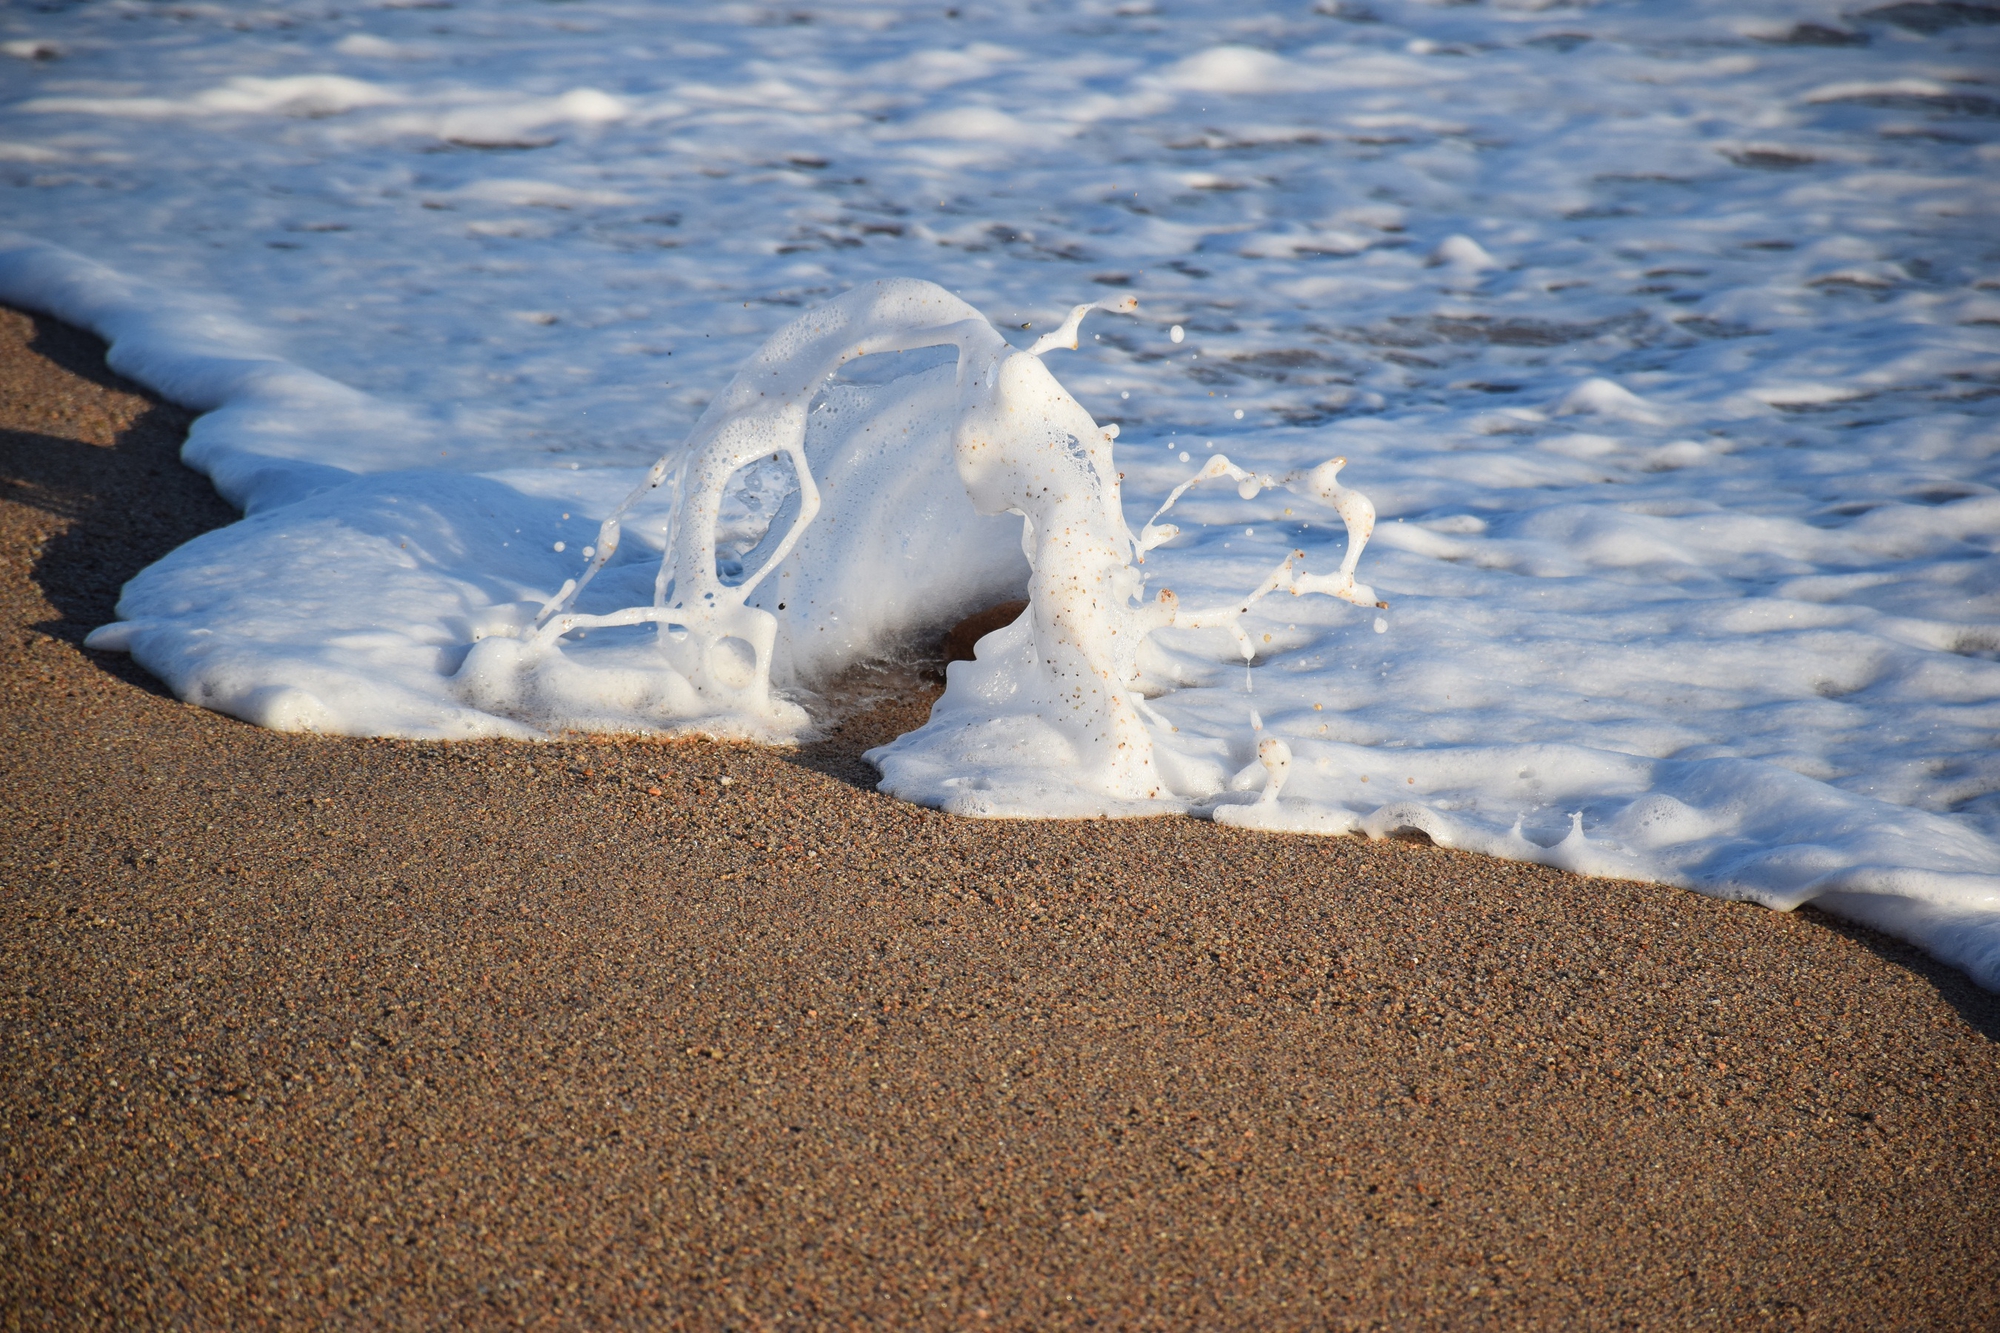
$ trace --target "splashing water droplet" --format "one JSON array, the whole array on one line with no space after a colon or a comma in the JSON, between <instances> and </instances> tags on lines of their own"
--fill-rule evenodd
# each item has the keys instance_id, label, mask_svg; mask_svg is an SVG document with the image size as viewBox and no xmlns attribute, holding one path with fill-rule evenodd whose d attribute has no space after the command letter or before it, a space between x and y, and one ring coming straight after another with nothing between
<instances>
[{"instance_id":1,"label":"splashing water droplet","mask_svg":"<svg viewBox=\"0 0 2000 1333\"><path fill-rule=\"evenodd\" d=\"M613 555L626 513L666 477L670 459L664 457L601 525L588 568L551 597L521 638L482 640L459 673L482 702L518 709L539 690L588 670L587 653L568 660L564 644L597 627L654 625L659 685L674 696L661 717L724 718L734 731L776 737L797 734L809 721L803 709L774 691L770 672L781 648L797 657L800 623L753 600L767 579L799 579L803 570L787 564L822 505L805 449L806 407L826 372L857 356L935 346L957 349L962 374L941 388L940 416L952 423L950 438L913 440L903 468L928 466L943 444L951 450L948 474L976 513L1022 515L1021 548L1031 571L1027 612L1005 632L1034 651L1026 663L998 653L967 668L1015 685L1013 711L1050 749L1080 756L1073 782L1079 791L1137 801L1164 799L1173 787L1155 762L1153 726L1165 726L1136 693L1137 650L1155 629L1223 630L1241 653L1245 696L1255 695L1257 645L1239 621L1266 595L1318 593L1369 606L1373 592L1353 581L1353 568L1374 521L1372 504L1336 482L1342 458L1284 476L1257 475L1212 452L1135 537L1125 524L1111 448L1116 432L1093 421L1044 366L1041 353L1076 346L1076 322L1095 305L1076 306L1062 327L1025 350L1015 349L976 311L928 284L895 279L859 287L778 331L745 365L678 454L674 506L650 603L597 614L576 610L580 594ZM1308 575L1292 551L1251 591L1213 607L1186 607L1168 590L1146 602L1135 558L1179 534L1161 519L1192 485L1225 476L1247 497L1276 486L1329 503L1348 528L1349 547L1340 570ZM726 575L718 558L719 507L733 476L765 456L789 460L800 496L787 524ZM915 760L978 769L979 757L953 749L955 732L918 731L876 752L891 782ZM992 716L993 705L967 675L939 701L947 713ZM1274 794L1289 758L1275 739L1257 784ZM844 633L843 616L827 614L826 634ZM781 370L788 389L773 391L767 381ZM1076 680L1098 682L1080 697L1070 687ZM1130 297L1109 307L1130 312Z\"/></svg>"}]
</instances>

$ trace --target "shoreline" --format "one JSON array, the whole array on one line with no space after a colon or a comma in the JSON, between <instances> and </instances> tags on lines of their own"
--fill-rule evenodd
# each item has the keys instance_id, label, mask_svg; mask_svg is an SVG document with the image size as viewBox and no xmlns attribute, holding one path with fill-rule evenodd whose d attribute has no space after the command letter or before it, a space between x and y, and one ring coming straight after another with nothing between
<instances>
[{"instance_id":1,"label":"shoreline","mask_svg":"<svg viewBox=\"0 0 2000 1333\"><path fill-rule=\"evenodd\" d=\"M0 1091L10 1145L0 1303L25 1324L591 1322L787 1327L872 1320L903 1326L1365 1327L1383 1323L1977 1325L1999 1321L2000 999L1906 945L1837 921L1403 843L1261 835L1193 821L975 822L878 795L860 752L923 719L923 695L850 716L824 740L789 752L695 741L407 742L278 735L175 702L125 657L80 649L132 572L232 512L174 454L187 418L108 373L92 338L0 308L1 549L6 550L6 971L16 1030Z\"/></svg>"}]
</instances>

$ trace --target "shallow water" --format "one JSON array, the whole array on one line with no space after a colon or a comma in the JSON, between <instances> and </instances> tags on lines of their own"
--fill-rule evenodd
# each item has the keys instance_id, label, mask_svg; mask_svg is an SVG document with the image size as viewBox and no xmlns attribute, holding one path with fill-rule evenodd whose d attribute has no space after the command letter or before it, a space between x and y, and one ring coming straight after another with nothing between
<instances>
[{"instance_id":1,"label":"shallow water","mask_svg":"<svg viewBox=\"0 0 2000 1333\"><path fill-rule=\"evenodd\" d=\"M14 251L0 285L123 334L123 365L203 407L192 457L260 517L153 573L154 668L185 694L272 724L459 735L518 726L465 707L441 685L493 608L545 598L576 572L599 519L766 335L805 308L876 276L932 277L1025 343L1074 302L1128 287L1142 298L1136 321L1106 319L1048 365L1097 421L1121 426L1115 454L1133 527L1212 450L1272 474L1341 454L1383 518L1360 574L1392 605L1382 618L1318 598L1261 607L1248 673L1221 631L1160 631L1141 683L1183 750L1234 773L1273 735L1292 751L1283 804L1299 827L1341 811L1375 831L1422 826L1442 841L1789 904L1816 895L2000 981L2000 564L2000 270L1998 26L1953 21L1969 10L1898 5L1869 18L1827 4L1330 5L1254 15L1228 4L671 9L590 2L445 8L94 6L0 15L0 37L62 53L0 64L0 167L11 225L151 286L91 285ZM1240 595L1295 545L1319 571L1339 562L1341 524L1316 508L1212 485L1189 494L1146 571L1192 604ZM1033 774L994 767L988 813L1041 810ZM644 600L644 532L595 592ZM222 356L278 357L368 395L302 376L216 369ZM747 548L774 501L751 488L734 515Z\"/></svg>"}]
</instances>

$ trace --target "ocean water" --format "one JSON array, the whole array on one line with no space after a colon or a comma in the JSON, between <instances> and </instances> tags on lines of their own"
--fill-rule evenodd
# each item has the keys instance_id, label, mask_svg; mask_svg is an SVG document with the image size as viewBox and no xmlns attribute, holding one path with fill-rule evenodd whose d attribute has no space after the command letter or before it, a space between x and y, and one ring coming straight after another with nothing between
<instances>
[{"instance_id":1,"label":"ocean water","mask_svg":"<svg viewBox=\"0 0 2000 1333\"><path fill-rule=\"evenodd\" d=\"M410 735L541 734L552 722L648 729L675 710L642 680L570 686L556 714L501 705L453 684L472 646L551 600L622 496L682 440L762 341L810 309L879 278L933 280L1025 347L1076 303L1131 291L1136 314L1091 316L1077 347L1041 359L1114 444L1131 529L1213 454L1274 477L1338 456L1380 516L1359 572L1388 608L1278 595L1243 617L1252 659L1220 628L1154 631L1134 681L1177 776L1155 807L1303 831L1421 829L1442 843L1789 906L1809 901L1913 939L1993 987L2000 976L2000 21L1980 5L1764 3L698 5L422 2L374 6L109 3L0 12L0 294L99 328L123 370L202 410L188 454L249 517L174 554L132 584L112 636L183 695L267 725ZM873 615L780 681L812 713L814 680L1018 586L1017 519L949 515L934 484L897 513L964 540L902 549L908 578L852 580L843 607ZM1072 780L1066 751L1031 739L981 749L963 738L998 706L959 671L936 724L879 754L894 793L988 816L1145 812ZM1336 514L1289 492L1194 488L1142 573L1195 606L1240 597L1294 549L1310 571L1337 567L1347 538ZM911 353L856 362L820 403L815 440L864 419L919 421L938 364ZM585 610L649 601L666 510L640 508ZM752 470L728 495L720 537L742 557L784 505L788 473ZM1255 776L1268 739L1285 744L1283 787ZM638 651L600 636L571 655Z\"/></svg>"}]
</instances>

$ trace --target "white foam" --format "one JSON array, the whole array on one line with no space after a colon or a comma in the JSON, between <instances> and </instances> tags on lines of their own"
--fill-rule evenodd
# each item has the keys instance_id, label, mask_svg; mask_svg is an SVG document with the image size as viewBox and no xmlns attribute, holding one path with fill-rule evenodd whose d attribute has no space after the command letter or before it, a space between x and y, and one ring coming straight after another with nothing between
<instances>
[{"instance_id":1,"label":"white foam","mask_svg":"<svg viewBox=\"0 0 2000 1333\"><path fill-rule=\"evenodd\" d=\"M661 449L689 436L746 354L805 312L877 280L926 275L1025 346L1098 279L1142 293L1137 319L1096 325L1030 389L1089 449L1102 426L1100 558L1128 523L1141 539L1102 574L1177 592L1178 612L1100 680L1108 736L1136 715L1153 765L1062 765L1097 744L1047 724L1035 617L987 639L927 728L882 755L897 791L985 813L1192 811L1264 828L1423 830L1459 846L1791 905L1810 899L1910 938L1996 985L2000 812L1995 319L1992 26L1919 34L1808 0L1750 15L1718 0L1568 10L1370 0L1377 23L1192 0L1146 14L816 9L813 25L765 26L730 8L655 13L582 1L555 9L286 11L284 27L80 5L3 35L59 51L16 71L0 124L12 223L117 268L19 244L0 255L5 293L107 332L119 368L202 410L187 455L252 516L147 570L127 591L120 640L181 693L274 725L421 735L542 734L561 726L787 735L829 673L1029 587L1018 517L978 515L957 469L958 351L874 355L842 366L807 413L801 447L823 507L737 609L775 618L761 713L660 665L648 625L583 627L537 668L465 674L475 644L520 644ZM796 524L795 464L760 457L723 486L712 517L718 584L737 590ZM613 556L565 615L651 608L674 505L662 488L623 515ZM1381 511L1361 576L1388 610L1286 592L1339 574L1339 513L1295 489L1336 454ZM1869 45L1787 46L1795 22L1864 29ZM1219 454L1227 467L1158 517L1170 493Z\"/></svg>"}]
</instances>

